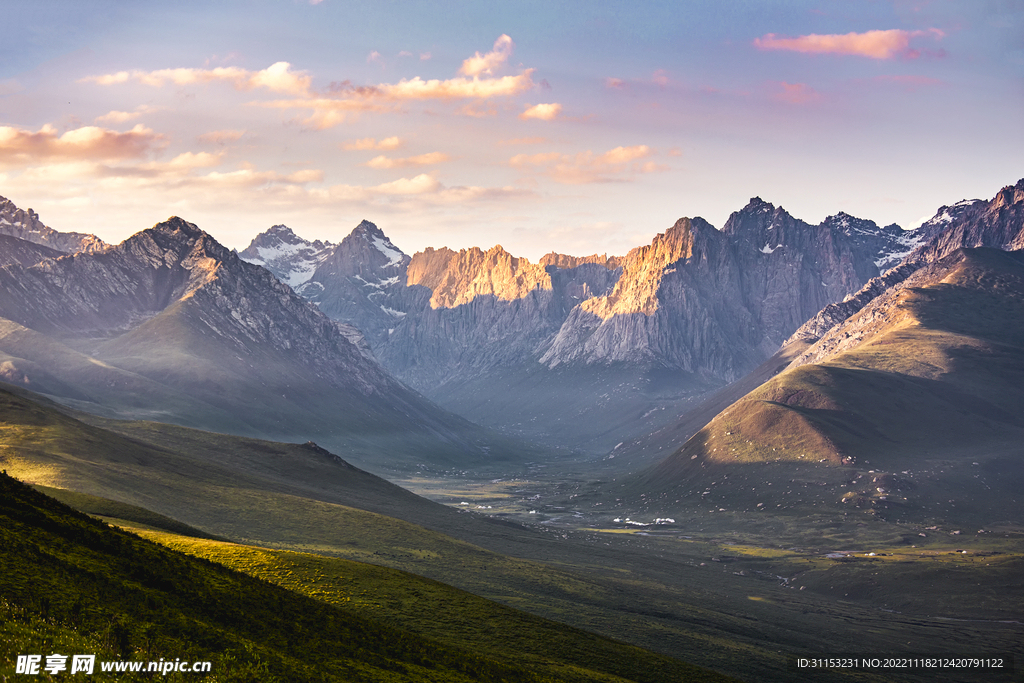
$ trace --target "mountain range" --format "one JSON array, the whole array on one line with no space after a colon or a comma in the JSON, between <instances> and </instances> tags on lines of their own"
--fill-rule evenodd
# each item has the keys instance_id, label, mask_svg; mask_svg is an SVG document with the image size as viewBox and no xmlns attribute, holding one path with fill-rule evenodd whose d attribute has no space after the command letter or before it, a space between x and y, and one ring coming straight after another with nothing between
<instances>
[{"instance_id":1,"label":"mountain range","mask_svg":"<svg viewBox=\"0 0 1024 683\"><path fill-rule=\"evenodd\" d=\"M173 217L114 246L53 257L52 251L40 251L32 264L9 263L0 270L0 375L6 380L92 413L134 419L152 419L211 430L301 442L312 439L379 468L380 453L388 453L393 462L408 460L450 465L501 459L507 441L441 409L390 376L368 353L357 330L334 322L265 269L246 262L188 221Z\"/></svg>"},{"instance_id":2,"label":"mountain range","mask_svg":"<svg viewBox=\"0 0 1024 683\"><path fill-rule=\"evenodd\" d=\"M395 376L443 406L474 421L552 445L596 454L652 431L766 361L801 324L831 302L840 301L899 260L927 238L932 228L907 231L838 213L815 227L756 197L718 230L700 218L685 218L625 256L546 254L538 264L509 253L501 247L464 249L430 248L408 257L375 226L365 220L338 245L303 240L281 225L255 238L239 256L265 266L332 317L362 330L376 358Z\"/></svg>"},{"instance_id":3,"label":"mountain range","mask_svg":"<svg viewBox=\"0 0 1024 683\"><path fill-rule=\"evenodd\" d=\"M791 349L786 368L721 410L670 457L634 476L635 491L670 490L700 497L708 480L743 474L760 463L778 465L777 476L786 477L801 469L804 480L816 480L833 494L827 504L910 518L953 516L987 523L1016 517L1016 492L1022 482L1019 445L1024 439L1024 245L1024 181L1002 190L992 199L944 207L922 229L934 232L896 267L844 301L828 306L798 329L783 348ZM781 488L772 495L757 493L758 501L774 505Z\"/></svg>"}]
</instances>

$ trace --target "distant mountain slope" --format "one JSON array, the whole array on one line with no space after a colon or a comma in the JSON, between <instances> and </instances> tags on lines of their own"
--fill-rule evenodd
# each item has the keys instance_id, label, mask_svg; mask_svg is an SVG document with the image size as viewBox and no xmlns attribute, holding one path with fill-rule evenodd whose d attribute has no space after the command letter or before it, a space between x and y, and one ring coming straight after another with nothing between
<instances>
[{"instance_id":1,"label":"distant mountain slope","mask_svg":"<svg viewBox=\"0 0 1024 683\"><path fill-rule=\"evenodd\" d=\"M262 268L245 262L190 223L174 217L102 253L66 256L29 267L10 265L0 269L0 343L5 377L88 410L114 416L151 418L210 429L297 441L315 439L352 457L387 467L379 456L388 452L390 460L453 464L511 454L500 440L430 403L395 380L348 339L350 335Z\"/></svg>"},{"instance_id":2,"label":"distant mountain slope","mask_svg":"<svg viewBox=\"0 0 1024 683\"><path fill-rule=\"evenodd\" d=\"M970 248L954 252L918 270L825 334L785 371L725 409L672 456L639 476L634 485L699 492L704 480L742 472L751 465L775 462L802 467L830 482L834 505L867 506L886 514L987 523L1016 517L1015 491L1024 480L1019 448L1024 436L1024 253ZM774 497L759 491L757 499L767 503Z\"/></svg>"},{"instance_id":3,"label":"distant mountain slope","mask_svg":"<svg viewBox=\"0 0 1024 683\"><path fill-rule=\"evenodd\" d=\"M28 241L64 253L88 252L93 253L105 250L109 246L94 235L72 232L59 232L43 224L36 213L30 209L26 211L20 209L7 199L0 196L0 235L7 235Z\"/></svg>"},{"instance_id":4,"label":"distant mountain slope","mask_svg":"<svg viewBox=\"0 0 1024 683\"><path fill-rule=\"evenodd\" d=\"M815 342L835 327L865 307L877 297L897 287L921 268L940 259L961 248L990 247L1005 250L1016 250L1024 248L1024 178L1014 186L1004 187L991 201L964 200L952 206L941 206L936 214L915 231L918 235L909 243L915 248L904 254L901 262L882 276L871 280L860 291L841 302L828 305L798 329L786 343L796 340ZM821 359L823 344L814 351L814 357Z\"/></svg>"},{"instance_id":5,"label":"distant mountain slope","mask_svg":"<svg viewBox=\"0 0 1024 683\"><path fill-rule=\"evenodd\" d=\"M16 237L0 233L0 267L13 264L22 265L32 265L48 258L55 258L64 254L60 251Z\"/></svg>"}]
</instances>

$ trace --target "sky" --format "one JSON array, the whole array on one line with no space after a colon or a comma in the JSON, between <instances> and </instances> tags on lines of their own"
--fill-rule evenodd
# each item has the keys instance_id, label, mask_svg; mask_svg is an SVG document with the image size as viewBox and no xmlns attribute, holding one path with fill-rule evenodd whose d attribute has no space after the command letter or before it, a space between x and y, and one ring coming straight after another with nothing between
<instances>
[{"instance_id":1,"label":"sky","mask_svg":"<svg viewBox=\"0 0 1024 683\"><path fill-rule=\"evenodd\" d=\"M364 219L374 222L403 250L501 246L534 261L546 252L624 254L685 217L701 216L719 228L755 195L814 225L838 211L909 229L959 199L988 198L1024 175L1024 0L984 1L903 0L653 1L345 2L338 0L262 0L241 2L5 1L5 33L0 49L0 193L57 230L94 233L113 244L174 214L196 224L229 247L244 248L257 233L283 223L305 238L339 241Z\"/></svg>"}]
</instances>

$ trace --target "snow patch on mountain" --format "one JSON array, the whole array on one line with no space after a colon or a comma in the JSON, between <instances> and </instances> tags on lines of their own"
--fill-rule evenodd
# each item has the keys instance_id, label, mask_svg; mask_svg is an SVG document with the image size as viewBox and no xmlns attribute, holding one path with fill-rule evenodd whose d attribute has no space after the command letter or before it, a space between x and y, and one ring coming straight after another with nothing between
<instances>
[{"instance_id":1,"label":"snow patch on mountain","mask_svg":"<svg viewBox=\"0 0 1024 683\"><path fill-rule=\"evenodd\" d=\"M377 236L373 236L372 243L380 252L386 256L390 261L382 267L392 267L401 263L403 258L404 254L399 250L388 240Z\"/></svg>"}]
</instances>

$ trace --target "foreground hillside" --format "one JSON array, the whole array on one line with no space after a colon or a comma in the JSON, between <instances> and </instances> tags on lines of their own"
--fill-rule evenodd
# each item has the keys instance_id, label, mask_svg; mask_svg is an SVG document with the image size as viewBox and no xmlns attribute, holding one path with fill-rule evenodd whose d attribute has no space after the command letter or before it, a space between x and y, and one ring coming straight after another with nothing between
<instances>
[{"instance_id":1,"label":"foreground hillside","mask_svg":"<svg viewBox=\"0 0 1024 683\"><path fill-rule=\"evenodd\" d=\"M157 660L163 657L212 662L210 680L233 681L508 681L557 680L422 638L268 584L217 565L188 557L110 527L68 508L5 475L0 475L0 533L5 551L0 555L0 634L0 659L7 670L18 654L42 653L97 654L97 660ZM191 680L195 674L174 676L167 680Z\"/></svg>"},{"instance_id":2,"label":"foreground hillside","mask_svg":"<svg viewBox=\"0 0 1024 683\"><path fill-rule=\"evenodd\" d=\"M506 608L413 575L345 561L263 550L182 536L141 532L219 563L198 560L115 529L76 512L5 475L0 475L0 536L5 551L0 558L0 659L5 669L20 654L56 651L97 655L99 661L150 661L171 655L187 661L211 661L209 680L306 681L603 681L607 683L678 681L726 681L731 679L674 660ZM399 594L410 605L401 611L373 609L379 601L394 601ZM433 636L428 639L404 629L406 619ZM427 610L440 610L441 619L414 619ZM225 568L220 561L245 569L256 578ZM188 680L191 675L172 675L167 680ZM286 584L298 593L276 587L270 583Z\"/></svg>"}]
</instances>

